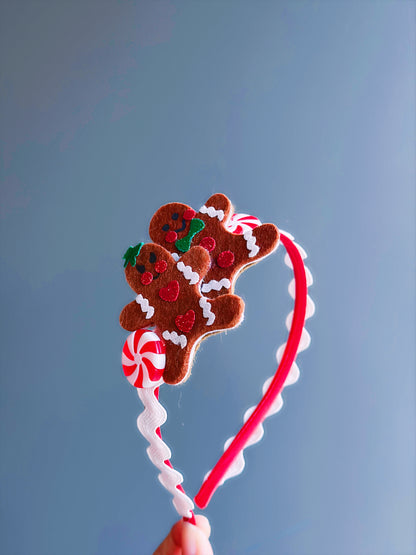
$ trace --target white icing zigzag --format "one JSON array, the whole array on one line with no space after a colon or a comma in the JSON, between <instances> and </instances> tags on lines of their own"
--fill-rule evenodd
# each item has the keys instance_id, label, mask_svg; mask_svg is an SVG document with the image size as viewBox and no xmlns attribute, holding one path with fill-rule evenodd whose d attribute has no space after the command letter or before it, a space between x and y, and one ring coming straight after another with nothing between
<instances>
[{"instance_id":1,"label":"white icing zigzag","mask_svg":"<svg viewBox=\"0 0 416 555\"><path fill-rule=\"evenodd\" d=\"M196 272L194 272L191 266L187 266L181 261L180 260L177 264L177 268L184 276L189 282L191 285L196 284L199 282L200 278L199 274Z\"/></svg>"},{"instance_id":2,"label":"white icing zigzag","mask_svg":"<svg viewBox=\"0 0 416 555\"><path fill-rule=\"evenodd\" d=\"M214 218L212 217L217 217L220 222L224 219L224 211L215 209L213 206L207 207L204 204L198 211L204 214L208 214L209 217Z\"/></svg>"},{"instance_id":3,"label":"white icing zigzag","mask_svg":"<svg viewBox=\"0 0 416 555\"><path fill-rule=\"evenodd\" d=\"M243 235L244 239L246 240L246 244L247 248L249 251L249 258L251 258L257 255L260 249L259 248L256 243L255 237L253 235L253 229L252 231L251 229L246 231Z\"/></svg>"},{"instance_id":4,"label":"white icing zigzag","mask_svg":"<svg viewBox=\"0 0 416 555\"><path fill-rule=\"evenodd\" d=\"M180 259L180 255L177 253L171 253L171 256L175 259L173 260L178 261Z\"/></svg>"},{"instance_id":5,"label":"white icing zigzag","mask_svg":"<svg viewBox=\"0 0 416 555\"><path fill-rule=\"evenodd\" d=\"M204 297L201 297L199 301L199 305L203 310L203 317L207 319L207 324L205 325L209 326L212 325L215 320L215 316L213 312L211 310L211 305L209 301Z\"/></svg>"},{"instance_id":6,"label":"white icing zigzag","mask_svg":"<svg viewBox=\"0 0 416 555\"><path fill-rule=\"evenodd\" d=\"M238 475L243 471L245 464L243 452L246 448L260 441L264 433L264 429L261 423L254 431L244 448L237 456L225 475L219 485L221 485L228 479ZM285 382L284 387L291 385L297 381L300 373L296 363L294 361ZM301 352L308 348L310 344L310 335L304 327L302 333L297 353ZM271 416L279 411L283 405L283 399L280 393L271 406L266 416L266 418ZM308 294L307 301L305 320L309 318L314 314L315 306ZM276 356L278 364L280 364L286 345L286 342L277 349ZM290 296L295 300L295 281L293 278L288 287ZM313 278L309 269L305 265L305 270L308 288L313 282ZM248 408L244 415L244 421L245 423L257 407L255 406ZM272 376L265 381L262 390L264 395L268 389L274 377ZM286 326L289 331L293 316L293 309L286 318ZM307 255L303 248L295 244L302 258L305 259ZM225 442L224 451L226 450L235 438L231 437ZM288 255L284 259L287 266L293 268ZM285 232L283 233L293 240L293 236ZM209 473L205 476L205 480L208 477Z\"/></svg>"},{"instance_id":7,"label":"white icing zigzag","mask_svg":"<svg viewBox=\"0 0 416 555\"><path fill-rule=\"evenodd\" d=\"M149 301L140 294L138 294L136 298L136 302L140 307L142 311L146 313L146 319L150 319L154 314L154 307L150 305Z\"/></svg>"},{"instance_id":8,"label":"white icing zigzag","mask_svg":"<svg viewBox=\"0 0 416 555\"><path fill-rule=\"evenodd\" d=\"M224 278L219 281L215 280L216 279L211 280L207 283L203 283L201 287L201 292L204 293L208 293L212 290L218 291L222 289L223 287L228 289L232 286L231 285L230 281L226 278Z\"/></svg>"},{"instance_id":9,"label":"white icing zigzag","mask_svg":"<svg viewBox=\"0 0 416 555\"><path fill-rule=\"evenodd\" d=\"M162 484L173 496L173 504L180 515L189 518L194 505L191 499L176 487L183 482L182 474L166 465L164 461L171 459L171 452L169 448L157 434L156 430L164 424L167 418L167 413L163 406L160 404L155 395L155 388L137 388L138 394L145 408L139 416L137 420L137 427L144 437L149 441L150 445L146 450L151 461L160 471L158 478Z\"/></svg>"},{"instance_id":10,"label":"white icing zigzag","mask_svg":"<svg viewBox=\"0 0 416 555\"><path fill-rule=\"evenodd\" d=\"M168 332L170 331L166 330L162 333L162 335L165 340L169 340L171 341L176 345L180 344L181 348L184 348L187 344L187 339L185 335L178 335L176 331Z\"/></svg>"}]
</instances>

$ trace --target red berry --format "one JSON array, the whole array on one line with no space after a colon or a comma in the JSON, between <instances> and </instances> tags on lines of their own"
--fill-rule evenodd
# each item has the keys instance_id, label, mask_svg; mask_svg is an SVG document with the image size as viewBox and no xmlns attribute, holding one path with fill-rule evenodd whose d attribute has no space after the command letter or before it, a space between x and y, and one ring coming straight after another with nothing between
<instances>
[{"instance_id":1,"label":"red berry","mask_svg":"<svg viewBox=\"0 0 416 555\"><path fill-rule=\"evenodd\" d=\"M160 274L166 271L167 267L167 262L163 260L160 260L156 262L155 267L155 271Z\"/></svg>"},{"instance_id":2,"label":"red berry","mask_svg":"<svg viewBox=\"0 0 416 555\"><path fill-rule=\"evenodd\" d=\"M193 209L186 209L183 215L183 219L189 221L187 220L191 220L195 217L196 213Z\"/></svg>"},{"instance_id":3,"label":"red berry","mask_svg":"<svg viewBox=\"0 0 416 555\"><path fill-rule=\"evenodd\" d=\"M141 277L141 282L143 285L147 285L151 283L153 280L153 276L151 272L144 272Z\"/></svg>"},{"instance_id":4,"label":"red berry","mask_svg":"<svg viewBox=\"0 0 416 555\"><path fill-rule=\"evenodd\" d=\"M174 231L172 230L168 232L165 237L165 241L169 243L174 243L177 239L177 233Z\"/></svg>"},{"instance_id":5,"label":"red berry","mask_svg":"<svg viewBox=\"0 0 416 555\"><path fill-rule=\"evenodd\" d=\"M234 253L230 251L223 251L218 255L217 260L217 264L222 268L226 268L230 266L234 263Z\"/></svg>"},{"instance_id":6,"label":"red berry","mask_svg":"<svg viewBox=\"0 0 416 555\"><path fill-rule=\"evenodd\" d=\"M200 241L199 245L204 248L209 252L211 252L215 249L216 243L214 238L212 237L205 237Z\"/></svg>"}]
</instances>

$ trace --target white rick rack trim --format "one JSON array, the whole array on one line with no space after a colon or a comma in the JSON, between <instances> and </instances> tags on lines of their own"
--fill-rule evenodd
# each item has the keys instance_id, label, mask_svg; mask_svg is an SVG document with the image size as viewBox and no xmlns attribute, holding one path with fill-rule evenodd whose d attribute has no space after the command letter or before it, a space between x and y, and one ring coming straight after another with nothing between
<instances>
[{"instance_id":1,"label":"white rick rack trim","mask_svg":"<svg viewBox=\"0 0 416 555\"><path fill-rule=\"evenodd\" d=\"M171 255L176 262L180 259L180 255L177 253L172 252Z\"/></svg>"},{"instance_id":2,"label":"white rick rack trim","mask_svg":"<svg viewBox=\"0 0 416 555\"><path fill-rule=\"evenodd\" d=\"M151 461L160 471L158 478L161 483L173 496L173 504L180 515L189 518L194 507L192 500L184 493L177 488L183 481L182 474L164 463L171 458L171 451L164 441L160 438L156 432L165 422L167 418L167 412L155 396L155 388L148 388L142 389L138 388L137 392L145 408L139 416L137 420L137 426L142 435L149 441L150 445L147 449L147 453Z\"/></svg>"},{"instance_id":3,"label":"white rick rack trim","mask_svg":"<svg viewBox=\"0 0 416 555\"><path fill-rule=\"evenodd\" d=\"M223 288L229 289L231 287L231 283L229 279L225 278L223 278L219 281L215 280L216 279L211 280L207 283L202 283L201 290L202 293L208 293L212 290L219 291Z\"/></svg>"},{"instance_id":4,"label":"white rick rack trim","mask_svg":"<svg viewBox=\"0 0 416 555\"><path fill-rule=\"evenodd\" d=\"M207 207L204 204L199 210L200 213L206 214L210 217L212 218L216 216L221 223L224 218L224 211L215 209L213 206Z\"/></svg>"},{"instance_id":5,"label":"white rick rack trim","mask_svg":"<svg viewBox=\"0 0 416 555\"><path fill-rule=\"evenodd\" d=\"M181 261L180 260L177 264L177 269L184 275L185 279L187 279L191 285L197 284L199 282L200 278L199 274L193 270L191 266L187 266Z\"/></svg>"},{"instance_id":6,"label":"white rick rack trim","mask_svg":"<svg viewBox=\"0 0 416 555\"><path fill-rule=\"evenodd\" d=\"M224 476L219 485L221 485L228 479L237 476L243 471L245 464L243 452L248 447L255 444L261 440L264 433L264 429L261 423L254 431L243 449L238 455ZM296 363L294 361L285 382L284 387L294 384L299 378L300 372ZM304 326L301 336L297 353L304 351L309 347L311 338ZM283 401L282 394L279 394L270 408L265 418L267 418L280 411L283 405ZM305 320L309 318L314 314L315 305L308 294L306 309ZM276 356L278 364L280 364L286 345L286 342L277 349ZM295 300L295 279L292 279L289 285L288 290L291 297ZM305 265L305 270L308 288L313 282L313 278L309 269ZM270 385L274 377L274 375L267 379L263 385L262 391L264 396ZM245 423L249 418L256 408L256 405L246 410L243 418ZM292 310L286 318L286 326L289 331L291 325L294 311ZM307 255L303 248L299 245L294 243L302 258L305 259ZM224 447L224 452L234 440L234 435L226 441ZM284 259L286 265L293 269L288 253ZM293 241L293 237L291 234L281 231ZM204 482L209 475L209 471L204 478Z\"/></svg>"},{"instance_id":7,"label":"white rick rack trim","mask_svg":"<svg viewBox=\"0 0 416 555\"><path fill-rule=\"evenodd\" d=\"M204 297L200 297L199 304L203 311L203 317L207 319L207 321L206 325L209 326L213 324L215 320L215 315L212 311L210 302Z\"/></svg>"},{"instance_id":8,"label":"white rick rack trim","mask_svg":"<svg viewBox=\"0 0 416 555\"><path fill-rule=\"evenodd\" d=\"M168 332L170 331L166 330L162 333L163 338L168 341L168 340L175 344L176 345L180 345L182 349L187 346L187 339L185 335L178 335L176 331Z\"/></svg>"},{"instance_id":9,"label":"white rick rack trim","mask_svg":"<svg viewBox=\"0 0 416 555\"><path fill-rule=\"evenodd\" d=\"M253 235L253 230L251 229L246 231L243 235L243 236L246 241L246 245L249 252L249 258L252 258L257 255L260 249L259 248L256 243L255 237Z\"/></svg>"},{"instance_id":10,"label":"white rick rack trim","mask_svg":"<svg viewBox=\"0 0 416 555\"><path fill-rule=\"evenodd\" d=\"M146 313L146 319L150 319L154 314L155 310L153 306L151 306L147 298L144 297L140 294L138 294L136 298L136 302L140 307L142 311L142 312Z\"/></svg>"}]
</instances>

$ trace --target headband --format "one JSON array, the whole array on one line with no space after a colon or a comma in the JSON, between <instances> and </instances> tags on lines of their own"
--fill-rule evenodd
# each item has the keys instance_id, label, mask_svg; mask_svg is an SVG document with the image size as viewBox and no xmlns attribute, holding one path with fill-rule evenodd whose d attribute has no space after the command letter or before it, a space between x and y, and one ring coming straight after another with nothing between
<instances>
[{"instance_id":1,"label":"headband","mask_svg":"<svg viewBox=\"0 0 416 555\"><path fill-rule=\"evenodd\" d=\"M243 449L260 441L264 432L262 421L281 410L283 402L281 393L283 388L296 382L300 374L295 360L298 353L309 347L310 337L304 326L305 320L314 314L314 304L308 294L308 288L313 282L312 275L304 263L306 253L289 233L278 230L274 224L262 224L258 218L245 214L236 214L228 198L222 194L214 194L197 212L187 205L180 203L172 203L162 206L151 219L149 233L153 243L140 243L129 247L123 257L127 282L136 294L136 299L123 308L120 317L121 326L131 333L123 346L122 365L125 376L131 385L135 387L145 409L137 420L138 429L150 444L147 450L150 460L160 470L159 481L172 494L174 507L185 520L195 524L193 511L194 503L182 488L183 476L171 465L171 451L162 438L160 429L168 415L159 400L159 388L163 383L176 384L182 383L189 378L195 352L201 341L212 334L236 327L242 322L244 315L244 301L234 293L236 281L241 272L274 252L280 241L286 250L285 264L293 269L294 277L289 286L289 294L294 300L294 307L285 320L289 333L287 341L278 348L276 355L278 365L276 373L263 384L263 396L258 404L245 411L243 425L237 435L226 441L223 454L214 467L206 476L194 500L198 507L205 508L217 488L228 479L241 473L244 467Z\"/></svg>"}]
</instances>

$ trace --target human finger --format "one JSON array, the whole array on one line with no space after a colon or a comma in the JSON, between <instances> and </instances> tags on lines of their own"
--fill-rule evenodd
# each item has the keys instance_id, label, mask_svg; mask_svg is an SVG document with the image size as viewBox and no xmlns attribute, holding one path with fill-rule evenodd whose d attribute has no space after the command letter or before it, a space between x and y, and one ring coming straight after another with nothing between
<instances>
[{"instance_id":1,"label":"human finger","mask_svg":"<svg viewBox=\"0 0 416 555\"><path fill-rule=\"evenodd\" d=\"M179 520L171 529L168 535L162 543L156 550L153 555L182 555L181 545L182 543L182 531L183 521Z\"/></svg>"},{"instance_id":2,"label":"human finger","mask_svg":"<svg viewBox=\"0 0 416 555\"><path fill-rule=\"evenodd\" d=\"M197 526L184 522L182 530L182 555L213 555L213 551L210 543L204 531Z\"/></svg>"},{"instance_id":3,"label":"human finger","mask_svg":"<svg viewBox=\"0 0 416 555\"><path fill-rule=\"evenodd\" d=\"M209 538L211 533L211 527L209 521L205 516L201 515L195 515L196 524L198 528L199 528L203 531L207 538Z\"/></svg>"}]
</instances>

